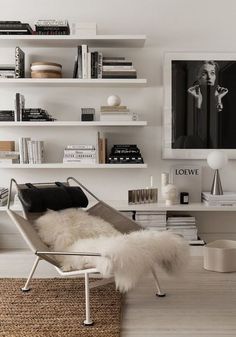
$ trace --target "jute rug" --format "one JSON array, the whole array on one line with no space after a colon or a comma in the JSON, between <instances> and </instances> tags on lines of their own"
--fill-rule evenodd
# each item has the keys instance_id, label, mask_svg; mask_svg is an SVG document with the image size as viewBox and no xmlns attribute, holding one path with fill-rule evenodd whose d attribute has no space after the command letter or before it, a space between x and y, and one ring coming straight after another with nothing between
<instances>
[{"instance_id":1,"label":"jute rug","mask_svg":"<svg viewBox=\"0 0 236 337\"><path fill-rule=\"evenodd\" d=\"M20 279L0 279L0 336L3 337L120 337L121 303L121 294L115 290L114 284L107 285L91 289L91 313L95 324L90 327L84 327L82 323L85 317L84 281L81 279L33 279L31 285L32 290L27 293L22 293L20 289L26 280Z\"/></svg>"}]
</instances>

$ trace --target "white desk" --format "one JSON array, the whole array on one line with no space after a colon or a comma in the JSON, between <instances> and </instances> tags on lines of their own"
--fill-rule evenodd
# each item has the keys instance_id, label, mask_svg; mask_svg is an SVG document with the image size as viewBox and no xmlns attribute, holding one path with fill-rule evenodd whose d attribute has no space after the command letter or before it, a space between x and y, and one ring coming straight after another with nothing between
<instances>
[{"instance_id":1,"label":"white desk","mask_svg":"<svg viewBox=\"0 0 236 337\"><path fill-rule=\"evenodd\" d=\"M152 211L198 211L202 212L213 211L228 211L235 212L236 210L236 206L207 206L202 203L191 203L187 205L176 204L171 206L166 206L165 204L161 203L143 204L139 204L129 205L127 201L123 200L104 200L105 202L116 209L120 210L121 211ZM22 209L20 205L14 205L10 208L17 211L21 211ZM6 211L6 206L2 207L0 207L0 211Z\"/></svg>"}]
</instances>

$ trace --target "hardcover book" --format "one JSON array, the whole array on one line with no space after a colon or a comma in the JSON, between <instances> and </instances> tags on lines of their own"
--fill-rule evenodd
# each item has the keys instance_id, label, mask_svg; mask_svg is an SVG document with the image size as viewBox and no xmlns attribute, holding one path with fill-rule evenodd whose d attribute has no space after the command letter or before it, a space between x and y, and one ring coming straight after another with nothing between
<instances>
[{"instance_id":1,"label":"hardcover book","mask_svg":"<svg viewBox=\"0 0 236 337\"><path fill-rule=\"evenodd\" d=\"M201 202L201 194L202 186L201 188L202 182L201 168L200 166L192 165L178 165L173 167L172 166L171 172L170 179L171 177L171 182L177 187L178 193L183 192L188 192L189 194L189 198L190 202Z\"/></svg>"}]
</instances>

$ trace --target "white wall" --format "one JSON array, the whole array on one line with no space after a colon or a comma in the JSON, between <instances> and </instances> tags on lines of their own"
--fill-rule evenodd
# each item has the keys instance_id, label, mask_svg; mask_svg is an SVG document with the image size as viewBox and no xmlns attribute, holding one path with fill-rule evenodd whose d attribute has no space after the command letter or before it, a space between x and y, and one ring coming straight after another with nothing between
<instances>
[{"instance_id":1,"label":"white wall","mask_svg":"<svg viewBox=\"0 0 236 337\"><path fill-rule=\"evenodd\" d=\"M136 170L36 170L0 170L0 185L8 185L9 180L12 176L21 182L28 181L41 181L62 180L69 175L73 175L80 180L100 197L106 199L126 199L128 189L148 186L149 176L153 174L155 184L159 186L161 172L167 170L178 161L161 159L161 122L163 89L162 68L164 51L175 51L236 52L234 44L236 27L235 15L236 9L236 2L232 0L227 0L223 2L219 0L194 0L121 0L117 1L107 0L69 0L65 1L47 0L36 1L28 0L10 0L1 2L0 20L18 20L34 23L37 19L62 18L71 19L76 18L82 22L97 22L99 34L146 34L148 38L145 48L141 49L106 49L106 55L123 55L132 58L137 69L139 77L147 78L149 84L147 88L24 88L17 87L0 88L0 109L13 108L14 94L19 91L25 95L27 107L42 107L60 119L74 119L79 116L80 108L84 106L98 107L106 102L106 97L113 93L120 95L123 103L128 105L132 110L140 113L141 119L148 120L149 126L145 128L113 128L101 129L107 133L110 144L121 141L137 143L141 148L144 158L148 165L148 169ZM51 162L61 160L64 146L68 143L85 142L95 142L97 128L90 128L48 128L17 128L0 129L0 139L17 139L21 136L32 136L45 139L47 157ZM76 49L50 49L24 49L27 56L27 64L33 61L46 60L62 63L64 76L71 76ZM228 166L222 171L222 182L225 190L236 190L236 182L235 175L236 161L230 161ZM0 63L14 63L14 49L3 48L0 54ZM212 177L212 172L206 167L206 163L202 161L203 168L203 190L209 190ZM206 219L211 221L211 216L204 215L201 228L202 232L207 232ZM225 231L234 232L232 225ZM230 222L234 223L234 216ZM212 228L208 230L214 232Z\"/></svg>"}]
</instances>

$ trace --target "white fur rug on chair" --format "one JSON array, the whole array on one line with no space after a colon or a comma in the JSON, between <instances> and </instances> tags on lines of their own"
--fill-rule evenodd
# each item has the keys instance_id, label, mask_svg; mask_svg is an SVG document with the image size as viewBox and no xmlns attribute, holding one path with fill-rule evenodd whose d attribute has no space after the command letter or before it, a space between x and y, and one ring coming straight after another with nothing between
<instances>
[{"instance_id":1,"label":"white fur rug on chair","mask_svg":"<svg viewBox=\"0 0 236 337\"><path fill-rule=\"evenodd\" d=\"M186 264L189 254L189 248L187 242L179 236L167 231L161 232L142 230L128 234L123 234L117 231L112 225L100 218L88 214L82 210L72 208L60 211L48 211L34 222L34 224L43 242L47 244L52 251L87 252L101 253L102 257L94 257L62 256L58 257L63 270L73 270L91 267L96 267L104 277L114 276L116 286L120 291L124 292L129 290L135 286L140 278L151 269L158 266L168 273L175 273L180 271Z\"/></svg>"}]
</instances>

